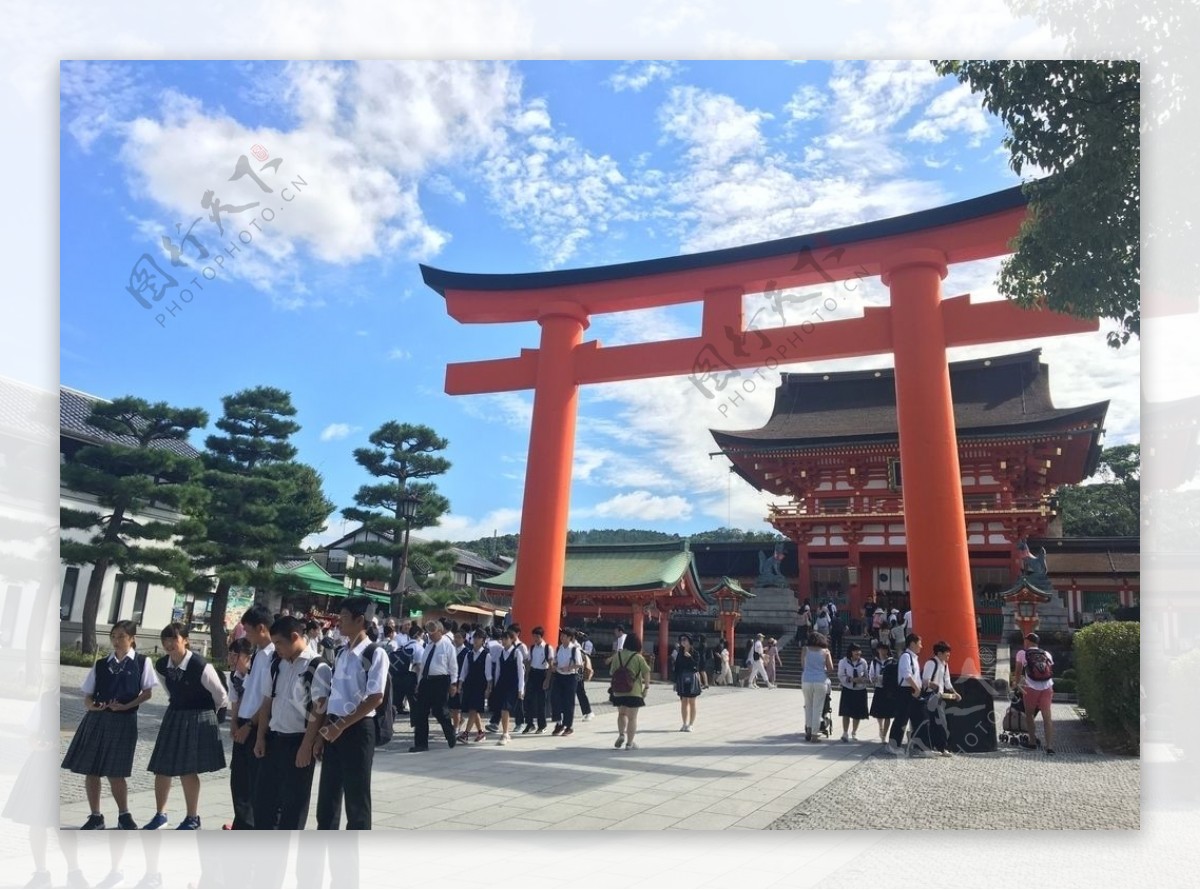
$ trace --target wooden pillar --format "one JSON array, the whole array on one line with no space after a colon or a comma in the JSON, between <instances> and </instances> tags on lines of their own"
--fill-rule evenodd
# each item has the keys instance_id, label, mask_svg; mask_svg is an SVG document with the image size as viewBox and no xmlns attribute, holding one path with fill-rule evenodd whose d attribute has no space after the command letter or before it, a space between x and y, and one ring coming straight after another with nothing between
<instances>
[{"instance_id":1,"label":"wooden pillar","mask_svg":"<svg viewBox=\"0 0 1200 890\"><path fill-rule=\"evenodd\" d=\"M568 303L553 303L543 307L540 316L541 332L513 600L512 619L525 628L544 626L548 640L556 640L560 624L567 527L578 396L573 354L589 321L579 306Z\"/></svg>"},{"instance_id":2,"label":"wooden pillar","mask_svg":"<svg viewBox=\"0 0 1200 890\"><path fill-rule=\"evenodd\" d=\"M643 604L640 602L634 602L632 606L631 615L631 628L633 633L637 636L641 643L643 652L645 651L644 618Z\"/></svg>"},{"instance_id":3,"label":"wooden pillar","mask_svg":"<svg viewBox=\"0 0 1200 890\"><path fill-rule=\"evenodd\" d=\"M735 628L737 613L731 613L727 612L722 615L724 626L724 635L727 647L729 651L731 664L737 665L736 656L736 649Z\"/></svg>"},{"instance_id":4,"label":"wooden pillar","mask_svg":"<svg viewBox=\"0 0 1200 890\"><path fill-rule=\"evenodd\" d=\"M670 617L670 610L660 610L657 659L660 675L665 679L668 673L670 637L669 625Z\"/></svg>"},{"instance_id":5,"label":"wooden pillar","mask_svg":"<svg viewBox=\"0 0 1200 890\"><path fill-rule=\"evenodd\" d=\"M890 290L898 425L911 603L915 623L929 653L932 643L943 639L952 647L950 664L953 674L979 676L980 664L971 581L961 477L941 303L941 280L946 276L946 256L939 250L911 249L892 257L884 264L883 280Z\"/></svg>"}]
</instances>

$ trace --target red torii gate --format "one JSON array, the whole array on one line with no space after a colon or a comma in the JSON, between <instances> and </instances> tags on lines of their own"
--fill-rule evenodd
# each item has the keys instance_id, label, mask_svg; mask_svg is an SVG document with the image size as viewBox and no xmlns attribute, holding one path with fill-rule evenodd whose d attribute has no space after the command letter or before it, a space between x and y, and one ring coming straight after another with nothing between
<instances>
[{"instance_id":1,"label":"red torii gate","mask_svg":"<svg viewBox=\"0 0 1200 890\"><path fill-rule=\"evenodd\" d=\"M916 625L926 640L945 639L952 647L952 670L976 676L979 660L956 437L946 347L1096 331L1099 323L1047 311L1026 311L1007 301L972 304L968 295L942 300L941 284L949 265L1004 255L1028 212L1020 186L936 209L815 234L690 255L572 270L510 274L453 273L421 265L424 282L445 298L448 314L461 323L539 322L540 348L522 350L519 357L447 365L446 392L454 396L531 389L535 392L512 616L525 627L543 625L554 639L559 623L579 385L761 366L893 353L911 596ZM890 306L866 308L863 318L758 329L747 337L742 312L743 295L833 282L878 274L891 292ZM697 302L704 303L700 337L612 347L582 340L591 315ZM740 340L733 352L717 353L716 345Z\"/></svg>"}]
</instances>

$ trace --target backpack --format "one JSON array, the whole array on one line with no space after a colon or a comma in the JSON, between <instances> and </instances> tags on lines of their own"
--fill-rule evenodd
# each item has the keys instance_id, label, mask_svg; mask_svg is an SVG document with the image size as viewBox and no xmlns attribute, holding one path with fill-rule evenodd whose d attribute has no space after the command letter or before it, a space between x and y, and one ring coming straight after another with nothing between
<instances>
[{"instance_id":1,"label":"backpack","mask_svg":"<svg viewBox=\"0 0 1200 890\"><path fill-rule=\"evenodd\" d=\"M412 643L410 642L404 646L388 653L389 661L389 671L392 675L401 676L409 672L412 666L413 656Z\"/></svg>"},{"instance_id":2,"label":"backpack","mask_svg":"<svg viewBox=\"0 0 1200 890\"><path fill-rule=\"evenodd\" d=\"M884 665L881 673L882 681L882 685L881 689L888 690L893 690L899 685L898 670L898 660L894 659L889 659Z\"/></svg>"},{"instance_id":3,"label":"backpack","mask_svg":"<svg viewBox=\"0 0 1200 890\"><path fill-rule=\"evenodd\" d=\"M591 659L586 653L582 653L583 662L582 675L582 680L586 682L594 677L594 672Z\"/></svg>"},{"instance_id":4,"label":"backpack","mask_svg":"<svg viewBox=\"0 0 1200 890\"><path fill-rule=\"evenodd\" d=\"M381 747L389 743L394 735L394 725L396 714L392 691L392 679L390 669L385 675L383 694L383 701L376 709L373 719L375 726L375 747ZM364 676L368 675L373 662L375 652L381 648L378 644L370 643L364 651L362 657Z\"/></svg>"},{"instance_id":5,"label":"backpack","mask_svg":"<svg viewBox=\"0 0 1200 890\"><path fill-rule=\"evenodd\" d=\"M1050 681L1053 677L1053 665L1048 652L1039 648L1031 648L1026 650L1025 673L1029 679L1039 682Z\"/></svg>"},{"instance_id":6,"label":"backpack","mask_svg":"<svg viewBox=\"0 0 1200 890\"><path fill-rule=\"evenodd\" d=\"M611 674L611 686L613 695L628 695L633 692L634 684L633 674L629 668L630 659L623 661L619 655L616 659L617 667Z\"/></svg>"}]
</instances>

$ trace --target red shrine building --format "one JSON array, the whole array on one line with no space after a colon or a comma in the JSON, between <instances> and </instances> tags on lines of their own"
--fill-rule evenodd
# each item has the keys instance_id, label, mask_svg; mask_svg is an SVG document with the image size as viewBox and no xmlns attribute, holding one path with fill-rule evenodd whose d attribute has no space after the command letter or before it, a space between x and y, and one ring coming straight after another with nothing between
<instances>
[{"instance_id":1,"label":"red shrine building","mask_svg":"<svg viewBox=\"0 0 1200 890\"><path fill-rule=\"evenodd\" d=\"M858 615L868 600L904 611L909 602L905 516L893 368L863 371L783 374L770 419L761 429L711 432L736 472L757 489L781 497L770 509L768 521L797 546L799 559L798 597L816 602L830 599ZM1065 408L1055 407L1050 396L1048 369L1038 350L949 364L971 574L978 613L999 615L999 602L989 603L988 595L1012 585L1020 540L1057 537L1055 490L1061 485L1077 483L1096 472L1108 402Z\"/></svg>"}]
</instances>

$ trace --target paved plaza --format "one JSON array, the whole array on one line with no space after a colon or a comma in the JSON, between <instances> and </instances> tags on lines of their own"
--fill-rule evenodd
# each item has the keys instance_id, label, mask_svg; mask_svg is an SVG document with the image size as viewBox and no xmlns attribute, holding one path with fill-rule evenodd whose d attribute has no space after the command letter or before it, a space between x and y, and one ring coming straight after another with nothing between
<instances>
[{"instance_id":1,"label":"paved plaza","mask_svg":"<svg viewBox=\"0 0 1200 890\"><path fill-rule=\"evenodd\" d=\"M803 743L803 702L799 690L712 688L701 697L694 732L680 733L678 701L667 684L654 686L639 719L638 750L615 750L615 713L602 699L604 683L591 683L595 719L577 723L573 737L517 736L504 748L491 742L446 749L431 732L431 751L410 755L411 729L401 719L395 740L376 752L373 799L375 828L479 830L608 829L745 829L884 828L895 824L880 800L913 799L921 811L938 813L939 828L1022 828L1024 814L1034 812L1044 828L1137 828L1139 824L1139 760L1099 754L1071 706L1056 705L1061 731L1055 758L1008 747L991 754L938 758L892 758L879 751L874 725L863 725L859 742ZM141 823L153 814L152 776L145 769L165 704L161 691L141 712L141 736L131 783L130 809ZM204 775L200 811L205 829L217 829L231 819L227 772ZM86 671L62 667L61 749L64 753L82 713L81 697L75 692ZM87 814L82 778L61 770L61 825L79 826ZM173 824L183 816L181 791L176 783L169 808ZM115 819L111 797L103 802L107 818Z\"/></svg>"}]
</instances>

